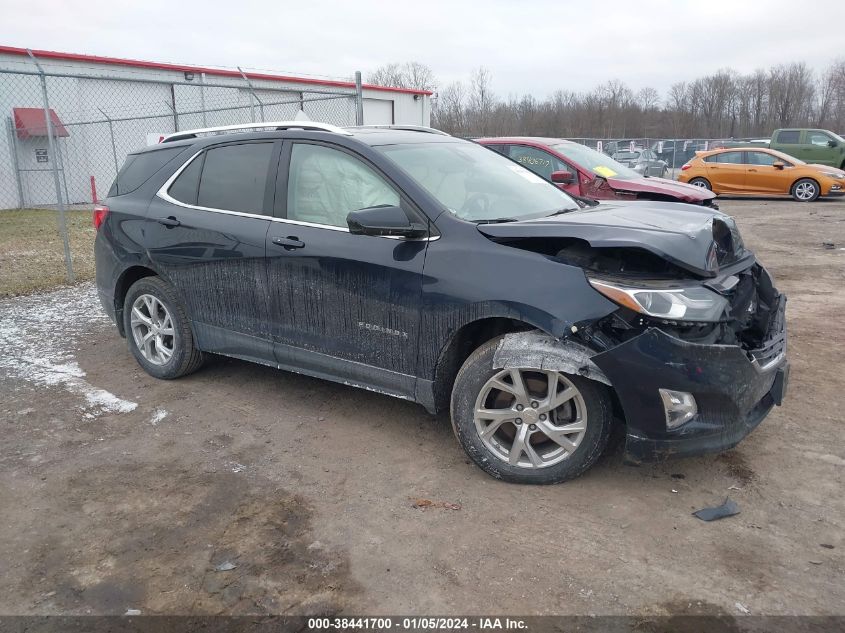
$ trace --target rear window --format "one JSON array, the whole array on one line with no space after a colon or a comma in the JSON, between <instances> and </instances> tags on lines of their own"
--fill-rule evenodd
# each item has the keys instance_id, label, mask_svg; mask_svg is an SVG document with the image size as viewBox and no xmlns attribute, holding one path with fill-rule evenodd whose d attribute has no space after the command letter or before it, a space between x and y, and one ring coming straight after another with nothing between
<instances>
[{"instance_id":1,"label":"rear window","mask_svg":"<svg viewBox=\"0 0 845 633\"><path fill-rule=\"evenodd\" d=\"M743 152L739 151L735 151L731 152L724 152L708 156L704 160L709 163L734 164L744 164L743 159Z\"/></svg>"},{"instance_id":2,"label":"rear window","mask_svg":"<svg viewBox=\"0 0 845 633\"><path fill-rule=\"evenodd\" d=\"M204 207L260 214L264 213L264 203L265 191L273 147L273 143L267 142L223 146L207 151L200 181L197 204Z\"/></svg>"},{"instance_id":3,"label":"rear window","mask_svg":"<svg viewBox=\"0 0 845 633\"><path fill-rule=\"evenodd\" d=\"M111 187L108 193L109 197L127 194L135 190L148 180L171 159L186 149L185 147L173 147L129 155Z\"/></svg>"},{"instance_id":4,"label":"rear window","mask_svg":"<svg viewBox=\"0 0 845 633\"><path fill-rule=\"evenodd\" d=\"M778 133L777 139L777 143L784 144L799 144L800 131L796 130L790 131L782 131Z\"/></svg>"}]
</instances>

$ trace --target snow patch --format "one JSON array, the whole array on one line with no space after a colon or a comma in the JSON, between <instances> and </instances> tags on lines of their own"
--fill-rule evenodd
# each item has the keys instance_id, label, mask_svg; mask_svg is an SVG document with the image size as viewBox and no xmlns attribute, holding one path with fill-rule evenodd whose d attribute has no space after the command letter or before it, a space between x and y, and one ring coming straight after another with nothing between
<instances>
[{"instance_id":1,"label":"snow patch","mask_svg":"<svg viewBox=\"0 0 845 633\"><path fill-rule=\"evenodd\" d=\"M137 407L137 403L122 399L107 391L94 386L85 379L85 373L77 363L72 347L76 340L88 331L92 325L109 321L99 303L94 283L87 283L50 292L0 300L0 346L3 350L0 360L0 374L43 386L61 386L70 392L83 396L84 417L91 419L105 413L129 413Z\"/></svg>"},{"instance_id":2,"label":"snow patch","mask_svg":"<svg viewBox=\"0 0 845 633\"><path fill-rule=\"evenodd\" d=\"M150 424L155 426L165 418L169 413L165 410L160 408L156 408L153 413L150 419Z\"/></svg>"}]
</instances>

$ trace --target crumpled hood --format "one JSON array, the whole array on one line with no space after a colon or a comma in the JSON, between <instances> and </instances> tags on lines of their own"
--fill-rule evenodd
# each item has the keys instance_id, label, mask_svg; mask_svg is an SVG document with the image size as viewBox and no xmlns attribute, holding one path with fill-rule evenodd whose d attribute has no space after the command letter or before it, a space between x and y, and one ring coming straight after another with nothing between
<instances>
[{"instance_id":1,"label":"crumpled hood","mask_svg":"<svg viewBox=\"0 0 845 633\"><path fill-rule=\"evenodd\" d=\"M608 201L595 207L549 217L505 223L479 225L478 230L486 236L497 239L562 237L582 239L595 248L639 248L647 250L699 276L708 277L717 276L720 265L728 265L751 255L745 248L733 218L712 209L680 203L632 201Z\"/></svg>"},{"instance_id":2,"label":"crumpled hood","mask_svg":"<svg viewBox=\"0 0 845 633\"><path fill-rule=\"evenodd\" d=\"M713 192L704 188L672 180L655 177L646 177L634 179L620 179L611 177L606 179L614 190L620 191L643 192L654 192L673 196L683 201L699 203L717 197Z\"/></svg>"}]
</instances>

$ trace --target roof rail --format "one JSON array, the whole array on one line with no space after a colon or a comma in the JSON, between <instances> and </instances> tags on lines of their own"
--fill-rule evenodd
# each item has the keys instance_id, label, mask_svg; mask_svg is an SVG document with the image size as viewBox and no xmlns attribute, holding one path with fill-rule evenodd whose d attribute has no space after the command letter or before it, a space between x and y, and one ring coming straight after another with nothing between
<instances>
[{"instance_id":1,"label":"roof rail","mask_svg":"<svg viewBox=\"0 0 845 633\"><path fill-rule=\"evenodd\" d=\"M207 133L212 134L254 129L272 129L276 130L297 129L322 131L351 136L351 132L330 124L315 122L291 121L278 121L274 122L251 123L202 128L175 132L164 136L160 142L163 143L192 138L196 138L200 134Z\"/></svg>"},{"instance_id":2,"label":"roof rail","mask_svg":"<svg viewBox=\"0 0 845 633\"><path fill-rule=\"evenodd\" d=\"M372 129L384 129L406 131L413 131L440 135L451 136L447 133L431 127L414 125L374 124L369 125L355 126L355 128Z\"/></svg>"}]
</instances>

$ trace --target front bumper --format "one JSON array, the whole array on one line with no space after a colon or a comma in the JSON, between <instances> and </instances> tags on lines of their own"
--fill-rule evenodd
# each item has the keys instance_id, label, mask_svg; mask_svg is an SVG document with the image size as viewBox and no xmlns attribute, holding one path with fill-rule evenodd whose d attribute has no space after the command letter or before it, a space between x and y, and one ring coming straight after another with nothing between
<instances>
[{"instance_id":1,"label":"front bumper","mask_svg":"<svg viewBox=\"0 0 845 633\"><path fill-rule=\"evenodd\" d=\"M835 184L830 186L830 187L824 195L823 197L836 197L845 196L845 186L839 184Z\"/></svg>"},{"instance_id":2,"label":"front bumper","mask_svg":"<svg viewBox=\"0 0 845 633\"><path fill-rule=\"evenodd\" d=\"M736 345L708 345L689 343L652 328L622 344L592 358L596 365L607 375L619 398L627 422L626 459L635 462L657 461L674 456L687 456L723 451L736 445L762 421L774 406L781 404L785 392L789 368L786 358L786 335L783 323L784 301L782 297L775 331L764 347L751 353ZM667 429L664 407L658 391L662 388L692 393L698 405L698 415L677 429Z\"/></svg>"}]
</instances>

